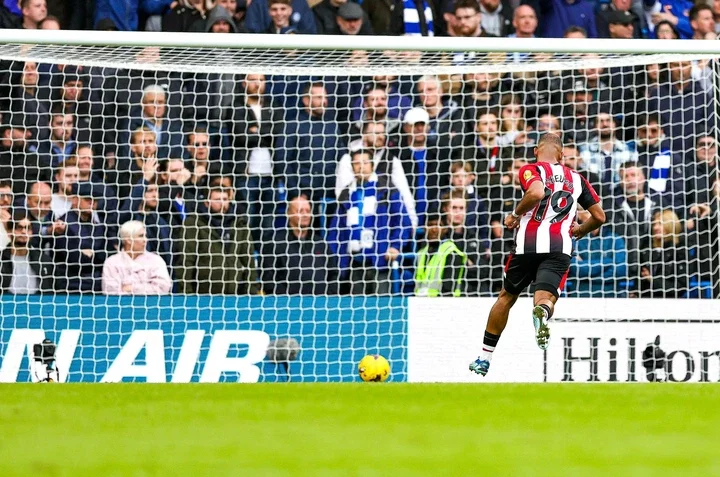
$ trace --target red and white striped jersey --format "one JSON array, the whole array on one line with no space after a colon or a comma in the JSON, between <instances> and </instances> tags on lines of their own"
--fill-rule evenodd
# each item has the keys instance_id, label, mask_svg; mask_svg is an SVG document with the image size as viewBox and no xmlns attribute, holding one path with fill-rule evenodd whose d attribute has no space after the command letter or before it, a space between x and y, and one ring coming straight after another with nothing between
<instances>
[{"instance_id":1,"label":"red and white striped jersey","mask_svg":"<svg viewBox=\"0 0 720 477\"><path fill-rule=\"evenodd\" d=\"M570 230L576 218L578 204L587 209L601 200L587 180L576 171L556 163L539 162L521 167L518 177L522 188L525 192L531 184L540 180L545 187L545 195L535 208L522 216L515 238L515 254L542 253L560 252L572 256L573 246Z\"/></svg>"}]
</instances>

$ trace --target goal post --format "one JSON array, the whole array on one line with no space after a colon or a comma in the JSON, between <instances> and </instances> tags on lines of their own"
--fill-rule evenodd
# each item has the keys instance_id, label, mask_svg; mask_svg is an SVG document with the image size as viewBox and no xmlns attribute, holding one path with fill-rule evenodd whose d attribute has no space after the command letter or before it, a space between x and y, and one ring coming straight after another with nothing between
<instances>
[{"instance_id":1,"label":"goal post","mask_svg":"<svg viewBox=\"0 0 720 477\"><path fill-rule=\"evenodd\" d=\"M516 171L533 160L533 148L543 133L558 132L565 143L563 163L581 173L599 193L609 220L600 233L577 242L560 313L570 320L574 297L584 306L597 302L596 321L616 318L608 301L637 299L651 310L665 300L700 300L720 297L720 176L718 172L720 44L710 41L385 37L0 30L0 241L3 254L0 341L0 381L29 380L31 346L45 335L57 343L62 378L71 381L356 381L356 363L366 354L381 353L391 361L394 380L408 380L412 346L408 323L429 298L416 298L415 265L426 244L427 225L439 217L467 260L461 278L434 280L437 294L469 296L460 300L484 323L488 301L501 290L503 265L512 249L513 234L501 224L522 195ZM275 349L292 337L301 349L286 368ZM142 230L147 256L132 248ZM430 304L442 322L441 306Z\"/></svg>"}]
</instances>

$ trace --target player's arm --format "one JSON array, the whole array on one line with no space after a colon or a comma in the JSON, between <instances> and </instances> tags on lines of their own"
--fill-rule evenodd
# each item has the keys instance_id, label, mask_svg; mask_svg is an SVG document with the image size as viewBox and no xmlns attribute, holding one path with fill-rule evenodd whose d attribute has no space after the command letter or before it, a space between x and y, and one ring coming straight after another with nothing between
<instances>
[{"instance_id":1,"label":"player's arm","mask_svg":"<svg viewBox=\"0 0 720 477\"><path fill-rule=\"evenodd\" d=\"M524 193L523 197L520 202L512 213L506 217L504 222L505 226L511 229L517 228L520 223L520 218L526 213L534 209L544 197L545 193L545 187L537 170L533 165L527 165L520 169L519 174L520 183Z\"/></svg>"},{"instance_id":2,"label":"player's arm","mask_svg":"<svg viewBox=\"0 0 720 477\"><path fill-rule=\"evenodd\" d=\"M580 225L574 223L571 229L572 235L577 238L581 238L602 226L606 220L606 215L600 203L600 199L592 187L583 176L582 181L582 192L577 202L590 213L590 217Z\"/></svg>"}]
</instances>

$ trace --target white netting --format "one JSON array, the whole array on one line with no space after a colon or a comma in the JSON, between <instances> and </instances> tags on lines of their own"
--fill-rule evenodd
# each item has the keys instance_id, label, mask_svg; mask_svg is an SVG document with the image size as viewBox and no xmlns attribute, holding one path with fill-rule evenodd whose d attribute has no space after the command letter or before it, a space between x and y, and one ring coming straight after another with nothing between
<instances>
[{"instance_id":1,"label":"white netting","mask_svg":"<svg viewBox=\"0 0 720 477\"><path fill-rule=\"evenodd\" d=\"M32 298L5 300L6 309L32 304L29 321L46 306L56 318L51 327L55 332L83 317L125 312L131 324L162 328L163 307L188 315L170 331L172 360L194 338L200 354L209 352L201 337L187 338L196 327L261 323L272 339L299 332L305 340L304 379L347 379L359 354L379 350L404 359L403 303L376 297L413 295L416 253L423 247L426 219L441 212L451 224L450 235L469 259L461 286L449 279L440 293L493 296L502 286L502 267L512 247L513 235L499 225L521 197L515 172L532 157L532 148L544 131L561 132L566 143L565 164L578 169L599 192L610 220L599 236L580 240L568 280L568 296L710 298L720 292L717 138L717 63L710 54L654 54L555 52L524 52L506 39L509 51L427 51L267 49L35 45L7 43L0 46L2 132L2 283L3 293L83 293L84 297L32 302ZM253 301L176 296L167 301L106 302L92 296L105 294L154 295L172 293L180 295L303 295L299 300L264 298ZM124 325L103 320L108 342L125 343ZM115 359L94 342L91 361ZM82 368L82 379L99 379L101 373ZM148 254L140 256L145 243L128 239L146 233ZM73 312L65 303L80 303L91 311ZM5 341L19 324L3 325Z\"/></svg>"}]
</instances>

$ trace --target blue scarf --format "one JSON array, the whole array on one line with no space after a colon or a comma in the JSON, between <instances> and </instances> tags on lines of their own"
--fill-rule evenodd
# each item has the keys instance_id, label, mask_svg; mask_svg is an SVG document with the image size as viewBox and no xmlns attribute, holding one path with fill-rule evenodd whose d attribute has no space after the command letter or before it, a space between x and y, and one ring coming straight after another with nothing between
<instances>
[{"instance_id":1,"label":"blue scarf","mask_svg":"<svg viewBox=\"0 0 720 477\"><path fill-rule=\"evenodd\" d=\"M349 247L348 252L352 254L369 250L375 248L375 236L377 209L377 185L378 179L376 174L373 174L368 181L362 184L354 184L355 188L350 190L349 199L349 205L347 215L347 224L351 231Z\"/></svg>"},{"instance_id":2,"label":"blue scarf","mask_svg":"<svg viewBox=\"0 0 720 477\"><path fill-rule=\"evenodd\" d=\"M417 165L417 176L415 196L416 202L416 210L419 220L420 225L424 224L424 217L427 210L428 201L427 188L427 163L426 159L427 155L427 149L421 150L413 150L413 158Z\"/></svg>"},{"instance_id":3,"label":"blue scarf","mask_svg":"<svg viewBox=\"0 0 720 477\"><path fill-rule=\"evenodd\" d=\"M414 0L403 0L403 15L405 30L405 34L409 36L422 36L422 29L420 23L420 17L417 6ZM427 27L427 36L434 36L433 15L432 10L426 2L422 2L424 12L425 20Z\"/></svg>"}]
</instances>

